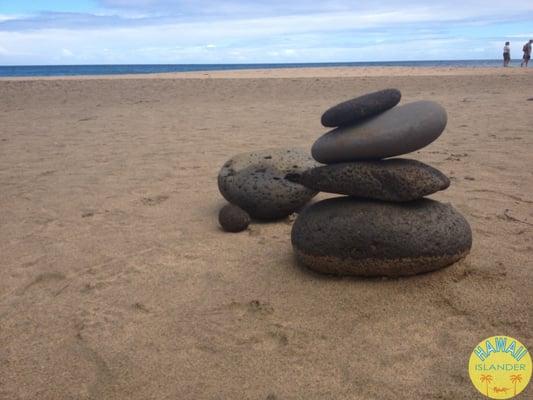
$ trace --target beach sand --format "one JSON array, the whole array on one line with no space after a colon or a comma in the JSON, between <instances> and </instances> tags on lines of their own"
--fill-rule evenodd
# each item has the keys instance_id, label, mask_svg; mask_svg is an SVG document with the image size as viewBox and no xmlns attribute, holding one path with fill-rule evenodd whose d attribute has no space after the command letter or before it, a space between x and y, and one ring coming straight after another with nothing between
<instances>
[{"instance_id":1,"label":"beach sand","mask_svg":"<svg viewBox=\"0 0 533 400\"><path fill-rule=\"evenodd\" d=\"M465 399L480 398L470 381L466 370L470 353L481 340L494 335L510 335L532 348L533 270L533 101L533 72L516 69L345 68L194 73L130 77L47 79L2 79L0 86L0 399L11 399ZM403 91L402 103L424 99L438 101L448 110L449 125L439 140L410 156L440 169L453 180L450 188L431 197L454 205L470 222L475 240L469 257L442 271L403 279L366 279L326 277L296 265L290 243L291 220L252 224L249 230L238 234L223 233L217 223L217 212L224 203L215 180L221 165L235 153L279 146L310 146L326 129L320 126L321 112L338 101L389 86ZM533 397L532 384L520 398Z\"/></svg>"}]
</instances>

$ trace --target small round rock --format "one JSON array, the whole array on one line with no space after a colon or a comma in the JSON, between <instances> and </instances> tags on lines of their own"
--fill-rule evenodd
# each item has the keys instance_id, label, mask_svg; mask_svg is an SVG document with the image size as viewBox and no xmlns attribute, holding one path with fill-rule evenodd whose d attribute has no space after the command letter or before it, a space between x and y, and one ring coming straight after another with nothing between
<instances>
[{"instance_id":1,"label":"small round rock","mask_svg":"<svg viewBox=\"0 0 533 400\"><path fill-rule=\"evenodd\" d=\"M381 113L395 106L400 102L401 96L401 92L396 89L387 89L371 93L343 102L332 107L323 114L321 120L322 124L326 127L335 127L344 126L356 123L364 119Z\"/></svg>"},{"instance_id":2,"label":"small round rock","mask_svg":"<svg viewBox=\"0 0 533 400\"><path fill-rule=\"evenodd\" d=\"M240 232L247 229L250 223L250 217L248 213L239 207L235 205L231 204L227 204L220 210L219 215L219 222L221 226L225 231L230 232Z\"/></svg>"}]
</instances>

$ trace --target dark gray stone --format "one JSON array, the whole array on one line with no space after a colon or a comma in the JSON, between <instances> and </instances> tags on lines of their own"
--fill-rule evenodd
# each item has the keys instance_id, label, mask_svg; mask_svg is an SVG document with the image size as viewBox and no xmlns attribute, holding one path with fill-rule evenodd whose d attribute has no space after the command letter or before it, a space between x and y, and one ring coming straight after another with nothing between
<instances>
[{"instance_id":1,"label":"dark gray stone","mask_svg":"<svg viewBox=\"0 0 533 400\"><path fill-rule=\"evenodd\" d=\"M375 117L366 120L357 125L348 127L334 129L321 137L315 142L312 148L312 155L318 161L326 164L352 161L380 159L405 154L423 148L438 138L445 128L447 121L447 115L445 109L437 103L429 101L420 101L393 108Z\"/></svg>"},{"instance_id":2,"label":"dark gray stone","mask_svg":"<svg viewBox=\"0 0 533 400\"><path fill-rule=\"evenodd\" d=\"M319 202L303 210L295 221L292 230L292 244L297 257L303 264L318 272L331 274L369 276L405 276L432 271L454 263L468 254L472 244L472 234L468 222L452 206L427 199L404 203L396 203L362 200L349 197L338 197Z\"/></svg>"},{"instance_id":3,"label":"dark gray stone","mask_svg":"<svg viewBox=\"0 0 533 400\"><path fill-rule=\"evenodd\" d=\"M327 110L322 116L321 121L324 126L329 127L335 127L344 126L356 123L368 117L374 116L395 106L400 102L401 96L401 92L396 89L387 89L371 93L343 102Z\"/></svg>"},{"instance_id":4,"label":"dark gray stone","mask_svg":"<svg viewBox=\"0 0 533 400\"><path fill-rule=\"evenodd\" d=\"M240 232L246 229L249 225L251 220L249 214L238 206L231 204L227 204L220 210L219 215L219 222L221 226L225 231L230 232Z\"/></svg>"},{"instance_id":5,"label":"dark gray stone","mask_svg":"<svg viewBox=\"0 0 533 400\"><path fill-rule=\"evenodd\" d=\"M319 165L310 156L308 151L301 149L271 149L256 152L240 154L234 157L224 164L218 176L218 186L221 193L229 202L237 205L249 213L252 217L260 219L277 219L286 217L306 204L312 197L316 195L316 191L307 188L297 183L292 182L285 178L287 174L300 174L309 169Z\"/></svg>"},{"instance_id":6,"label":"dark gray stone","mask_svg":"<svg viewBox=\"0 0 533 400\"><path fill-rule=\"evenodd\" d=\"M306 171L301 175L287 177L313 190L348 195L356 197L399 202L410 201L418 199L449 187L450 181L445 175L435 168L415 160L397 158L377 161L362 161L350 163L341 163L318 167Z\"/></svg>"}]
</instances>

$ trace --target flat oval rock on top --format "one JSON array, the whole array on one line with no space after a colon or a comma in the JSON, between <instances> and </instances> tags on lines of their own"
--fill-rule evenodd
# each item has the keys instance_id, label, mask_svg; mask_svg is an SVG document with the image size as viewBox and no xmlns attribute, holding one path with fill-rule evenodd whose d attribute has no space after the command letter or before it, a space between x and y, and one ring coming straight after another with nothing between
<instances>
[{"instance_id":1,"label":"flat oval rock on top","mask_svg":"<svg viewBox=\"0 0 533 400\"><path fill-rule=\"evenodd\" d=\"M308 169L319 165L310 156L307 150L296 148L288 149L272 149L240 154L235 156L225 163L218 175L218 186L221 193L229 202L237 205L249 213L252 217L260 219L277 219L286 217L306 204L317 192L302 185L291 181L285 178L288 174L301 174Z\"/></svg>"},{"instance_id":2,"label":"flat oval rock on top","mask_svg":"<svg viewBox=\"0 0 533 400\"><path fill-rule=\"evenodd\" d=\"M405 154L423 148L438 138L445 128L447 121L447 115L445 109L437 103L430 101L418 101L388 110L379 115L364 121L357 125L343 128L337 128L320 137L312 146L312 154L315 160L326 164L353 161L379 159Z\"/></svg>"},{"instance_id":3,"label":"flat oval rock on top","mask_svg":"<svg viewBox=\"0 0 533 400\"><path fill-rule=\"evenodd\" d=\"M468 254L472 244L472 233L468 222L452 206L428 199L423 199L412 202L397 203L362 200L351 197L337 197L316 203L306 208L299 215L292 228L292 244L297 257L304 265L318 272L330 274L366 276L407 276L432 271L454 263Z\"/></svg>"},{"instance_id":4,"label":"flat oval rock on top","mask_svg":"<svg viewBox=\"0 0 533 400\"><path fill-rule=\"evenodd\" d=\"M440 171L419 161L408 159L395 158L386 160L372 161L363 161L348 163L341 163L317 167L306 171L301 176L290 176L291 179L311 189L320 191L348 195L356 197L398 202L411 201L447 188L450 184L450 180Z\"/></svg>"},{"instance_id":5,"label":"flat oval rock on top","mask_svg":"<svg viewBox=\"0 0 533 400\"><path fill-rule=\"evenodd\" d=\"M322 124L327 127L336 127L349 125L378 114L395 106L400 102L401 96L401 92L396 89L387 89L371 93L343 102L332 107L323 114L321 120Z\"/></svg>"}]
</instances>

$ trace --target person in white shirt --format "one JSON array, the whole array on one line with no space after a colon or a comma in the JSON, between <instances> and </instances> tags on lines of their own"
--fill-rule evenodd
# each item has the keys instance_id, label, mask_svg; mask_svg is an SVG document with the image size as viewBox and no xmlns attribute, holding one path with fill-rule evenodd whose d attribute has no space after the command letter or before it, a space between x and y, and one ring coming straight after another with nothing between
<instances>
[{"instance_id":1,"label":"person in white shirt","mask_svg":"<svg viewBox=\"0 0 533 400\"><path fill-rule=\"evenodd\" d=\"M505 45L503 49L503 66L506 67L508 66L511 60L510 53L510 42L505 42Z\"/></svg>"}]
</instances>

